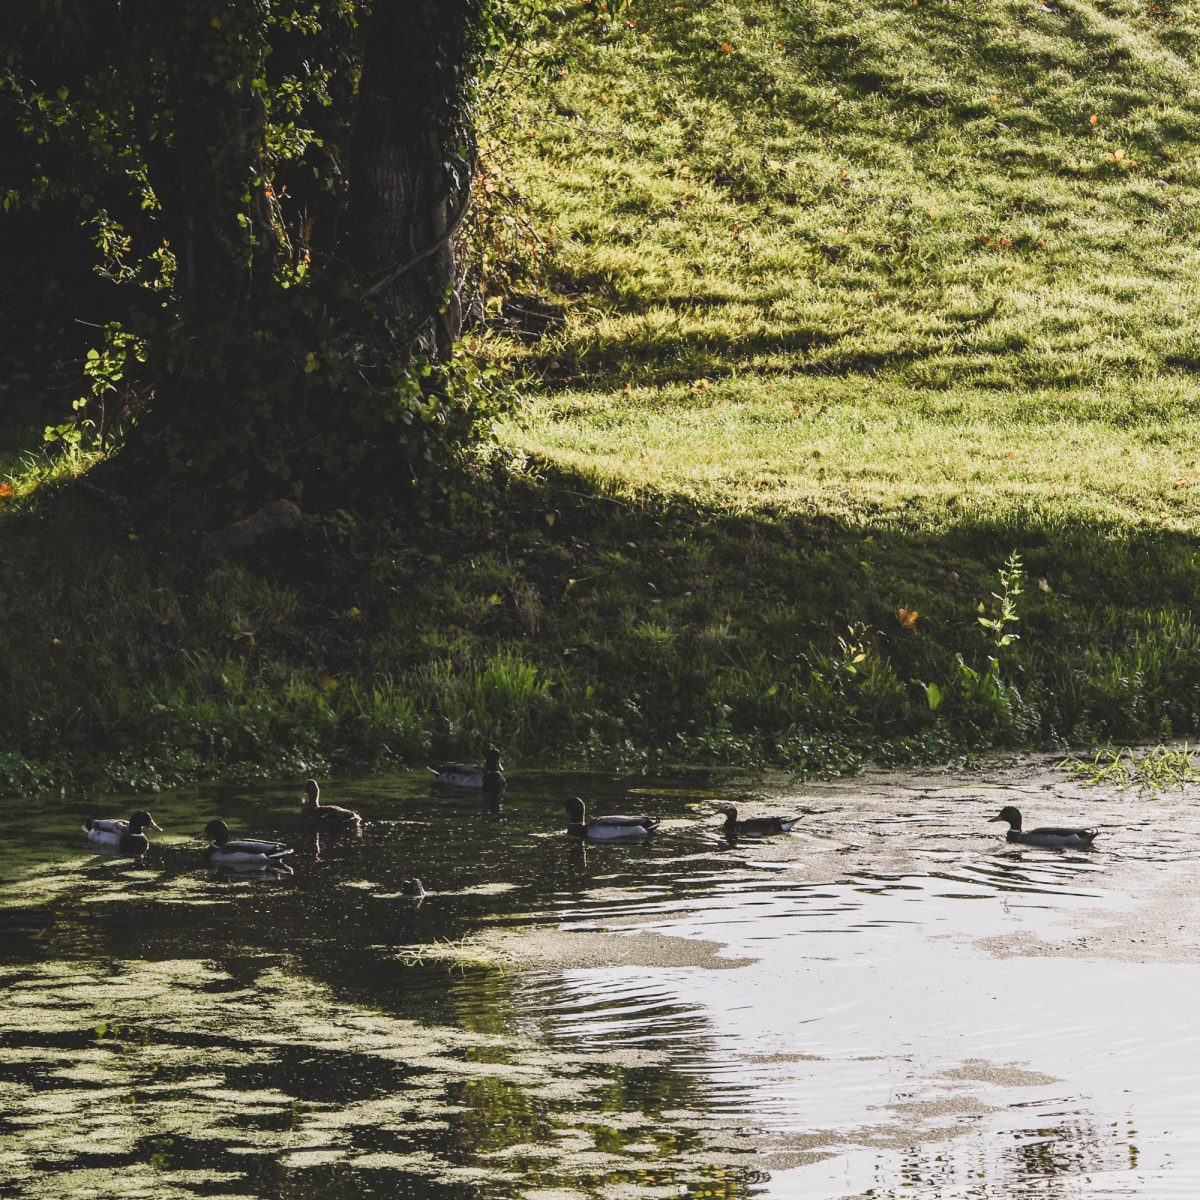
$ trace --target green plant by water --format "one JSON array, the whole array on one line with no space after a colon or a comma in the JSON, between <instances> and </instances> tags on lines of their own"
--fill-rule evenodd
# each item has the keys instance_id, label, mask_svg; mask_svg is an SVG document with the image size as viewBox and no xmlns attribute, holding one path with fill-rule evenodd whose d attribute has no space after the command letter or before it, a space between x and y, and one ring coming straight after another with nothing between
<instances>
[{"instance_id":1,"label":"green plant by water","mask_svg":"<svg viewBox=\"0 0 1200 1200\"><path fill-rule=\"evenodd\" d=\"M1196 751L1185 742L1179 747L1160 745L1148 749L1101 747L1092 757L1074 756L1063 759L1058 765L1077 780L1089 786L1112 786L1122 789L1135 788L1145 794L1200 783L1200 771L1194 763Z\"/></svg>"}]
</instances>

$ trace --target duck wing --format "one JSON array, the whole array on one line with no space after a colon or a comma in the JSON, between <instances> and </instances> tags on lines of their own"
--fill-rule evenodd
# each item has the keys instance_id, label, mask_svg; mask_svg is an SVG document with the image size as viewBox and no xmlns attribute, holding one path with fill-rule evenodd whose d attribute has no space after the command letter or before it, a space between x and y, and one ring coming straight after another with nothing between
<instances>
[{"instance_id":1,"label":"duck wing","mask_svg":"<svg viewBox=\"0 0 1200 1200\"><path fill-rule=\"evenodd\" d=\"M738 831L745 834L767 834L789 832L801 817L751 817L737 822Z\"/></svg>"},{"instance_id":2,"label":"duck wing","mask_svg":"<svg viewBox=\"0 0 1200 1200\"><path fill-rule=\"evenodd\" d=\"M483 785L486 770L478 764L454 763L449 763L437 768L430 768L434 775L434 782L445 785L469 788L477 788Z\"/></svg>"},{"instance_id":3,"label":"duck wing","mask_svg":"<svg viewBox=\"0 0 1200 1200\"><path fill-rule=\"evenodd\" d=\"M360 815L356 812L340 806L332 805L321 805L315 810L314 819L330 824L348 824L359 823L361 819Z\"/></svg>"},{"instance_id":4,"label":"duck wing","mask_svg":"<svg viewBox=\"0 0 1200 1200\"><path fill-rule=\"evenodd\" d=\"M126 819L105 819L89 818L84 825L84 829L89 832L122 835L128 831L129 823Z\"/></svg>"},{"instance_id":5,"label":"duck wing","mask_svg":"<svg viewBox=\"0 0 1200 1200\"><path fill-rule=\"evenodd\" d=\"M1067 838L1074 837L1083 840L1091 840L1097 836L1098 831L1093 828L1069 827L1040 827L1028 832L1030 836L1041 837L1056 837Z\"/></svg>"},{"instance_id":6,"label":"duck wing","mask_svg":"<svg viewBox=\"0 0 1200 1200\"><path fill-rule=\"evenodd\" d=\"M293 853L291 849L278 842L252 839L241 839L236 841L232 840L228 841L218 848L220 852L227 854L243 854L252 855L261 854L272 857Z\"/></svg>"},{"instance_id":7,"label":"duck wing","mask_svg":"<svg viewBox=\"0 0 1200 1200\"><path fill-rule=\"evenodd\" d=\"M648 817L630 817L617 815L598 818L589 822L583 829L588 839L609 840L640 840L651 834L660 822L656 819ZM569 831L574 832L578 825L574 824L568 826Z\"/></svg>"}]
</instances>

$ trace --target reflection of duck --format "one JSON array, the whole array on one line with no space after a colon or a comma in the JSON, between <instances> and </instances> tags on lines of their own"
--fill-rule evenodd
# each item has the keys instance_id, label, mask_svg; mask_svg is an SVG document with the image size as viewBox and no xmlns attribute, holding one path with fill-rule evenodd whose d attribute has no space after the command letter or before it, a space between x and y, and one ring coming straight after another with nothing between
<instances>
[{"instance_id":1,"label":"reflection of duck","mask_svg":"<svg viewBox=\"0 0 1200 1200\"><path fill-rule=\"evenodd\" d=\"M278 881L295 873L287 863L280 861L267 864L223 862L210 864L216 876L231 879L251 879L255 881Z\"/></svg>"},{"instance_id":2,"label":"reflection of duck","mask_svg":"<svg viewBox=\"0 0 1200 1200\"><path fill-rule=\"evenodd\" d=\"M209 822L204 831L212 843L205 851L206 860L213 865L252 867L279 867L283 858L293 852L279 842L251 839L231 840L228 828L224 821L217 819Z\"/></svg>"},{"instance_id":3,"label":"reflection of duck","mask_svg":"<svg viewBox=\"0 0 1200 1200\"><path fill-rule=\"evenodd\" d=\"M486 752L484 764L452 763L445 764L437 768L428 768L434 774L434 782L442 785L472 789L481 789L494 795L505 787L500 751L492 746Z\"/></svg>"},{"instance_id":4,"label":"reflection of duck","mask_svg":"<svg viewBox=\"0 0 1200 1200\"><path fill-rule=\"evenodd\" d=\"M97 844L117 849L122 853L137 856L143 854L150 846L144 830L147 826L162 831L147 811L134 812L129 820L87 818L82 827L89 840Z\"/></svg>"},{"instance_id":5,"label":"reflection of duck","mask_svg":"<svg viewBox=\"0 0 1200 1200\"><path fill-rule=\"evenodd\" d=\"M310 779L306 783L306 798L303 804L302 816L305 821L324 830L333 831L342 830L350 832L358 830L362 823L362 818L357 812L335 805L320 804L320 789L316 780Z\"/></svg>"},{"instance_id":6,"label":"reflection of duck","mask_svg":"<svg viewBox=\"0 0 1200 1200\"><path fill-rule=\"evenodd\" d=\"M632 816L608 815L587 820L585 803L581 798L575 797L563 801L569 817L568 834L600 840L632 840L644 838L660 824L659 820L648 816Z\"/></svg>"},{"instance_id":7,"label":"reflection of duck","mask_svg":"<svg viewBox=\"0 0 1200 1200\"><path fill-rule=\"evenodd\" d=\"M718 811L726 815L723 830L728 836L747 835L761 835L790 832L802 816L784 817L775 816L746 818L739 821L736 806L730 803L718 806Z\"/></svg>"},{"instance_id":8,"label":"reflection of duck","mask_svg":"<svg viewBox=\"0 0 1200 1200\"><path fill-rule=\"evenodd\" d=\"M991 822L1004 821L1010 826L1006 836L1007 842L1049 847L1090 848L1097 833L1096 829L1071 827L1043 827L1027 831L1022 831L1022 815L1016 807L1006 805L996 817L990 818Z\"/></svg>"}]
</instances>

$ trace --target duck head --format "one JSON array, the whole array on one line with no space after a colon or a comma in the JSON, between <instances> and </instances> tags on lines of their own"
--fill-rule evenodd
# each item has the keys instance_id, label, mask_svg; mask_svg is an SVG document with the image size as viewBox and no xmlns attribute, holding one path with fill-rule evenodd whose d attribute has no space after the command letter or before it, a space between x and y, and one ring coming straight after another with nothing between
<instances>
[{"instance_id":1,"label":"duck head","mask_svg":"<svg viewBox=\"0 0 1200 1200\"><path fill-rule=\"evenodd\" d=\"M308 779L305 785L306 798L304 802L304 808L313 808L319 805L320 790L317 781L313 779Z\"/></svg>"},{"instance_id":2,"label":"duck head","mask_svg":"<svg viewBox=\"0 0 1200 1200\"><path fill-rule=\"evenodd\" d=\"M731 803L726 803L718 806L717 811L725 816L726 820L726 824L736 824L737 818L737 807Z\"/></svg>"},{"instance_id":3,"label":"duck head","mask_svg":"<svg viewBox=\"0 0 1200 1200\"><path fill-rule=\"evenodd\" d=\"M132 815L129 822L129 829L131 833L141 833L147 826L161 831L161 826L160 828L147 811L141 810Z\"/></svg>"},{"instance_id":4,"label":"duck head","mask_svg":"<svg viewBox=\"0 0 1200 1200\"><path fill-rule=\"evenodd\" d=\"M413 896L422 897L426 894L426 890L421 882L417 877L404 881L403 890L405 894Z\"/></svg>"},{"instance_id":5,"label":"duck head","mask_svg":"<svg viewBox=\"0 0 1200 1200\"><path fill-rule=\"evenodd\" d=\"M989 819L989 823L996 822L1007 822L1012 830L1020 831L1022 824L1022 817L1020 812L1016 807L1010 806L1006 806L995 816Z\"/></svg>"},{"instance_id":6,"label":"duck head","mask_svg":"<svg viewBox=\"0 0 1200 1200\"><path fill-rule=\"evenodd\" d=\"M484 766L486 772L498 772L502 770L501 757L501 753L499 749L493 746L488 748L485 755L485 761Z\"/></svg>"},{"instance_id":7,"label":"duck head","mask_svg":"<svg viewBox=\"0 0 1200 1200\"><path fill-rule=\"evenodd\" d=\"M204 836L218 846L224 845L229 839L229 831L225 822L219 819L214 819L207 824L204 831Z\"/></svg>"},{"instance_id":8,"label":"duck head","mask_svg":"<svg viewBox=\"0 0 1200 1200\"><path fill-rule=\"evenodd\" d=\"M574 797L563 800L563 805L571 821L580 824L585 823L585 814L586 810L584 801L578 797Z\"/></svg>"}]
</instances>

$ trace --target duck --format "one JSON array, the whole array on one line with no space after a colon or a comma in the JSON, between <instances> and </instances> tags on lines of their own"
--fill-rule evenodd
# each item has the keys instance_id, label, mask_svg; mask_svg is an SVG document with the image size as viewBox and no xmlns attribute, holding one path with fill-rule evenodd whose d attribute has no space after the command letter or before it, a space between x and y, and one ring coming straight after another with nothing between
<instances>
[{"instance_id":1,"label":"duck","mask_svg":"<svg viewBox=\"0 0 1200 1200\"><path fill-rule=\"evenodd\" d=\"M725 815L723 830L730 838L740 835L764 835L790 832L803 815L787 817L774 816L745 818L739 821L736 806L730 802L719 806L717 811Z\"/></svg>"},{"instance_id":2,"label":"duck","mask_svg":"<svg viewBox=\"0 0 1200 1200\"><path fill-rule=\"evenodd\" d=\"M568 834L598 840L640 840L654 831L660 823L658 819L647 816L606 815L587 820L585 803L580 797L573 797L563 802L569 817Z\"/></svg>"},{"instance_id":3,"label":"duck","mask_svg":"<svg viewBox=\"0 0 1200 1200\"><path fill-rule=\"evenodd\" d=\"M436 768L427 768L434 774L434 782L440 785L471 789L483 789L486 793L495 794L504 788L505 784L500 751L494 747L488 747L484 764L448 763Z\"/></svg>"},{"instance_id":4,"label":"duck","mask_svg":"<svg viewBox=\"0 0 1200 1200\"><path fill-rule=\"evenodd\" d=\"M310 779L306 781L306 797L302 809L302 818L307 822L327 831L355 831L361 828L362 818L358 812L339 806L320 803L320 787L316 780Z\"/></svg>"},{"instance_id":5,"label":"duck","mask_svg":"<svg viewBox=\"0 0 1200 1200\"><path fill-rule=\"evenodd\" d=\"M149 848L149 842L144 831L147 826L162 831L148 812L141 810L132 814L128 821L120 819L87 818L81 827L89 840L100 845L116 849L123 854L139 856Z\"/></svg>"},{"instance_id":6,"label":"duck","mask_svg":"<svg viewBox=\"0 0 1200 1200\"><path fill-rule=\"evenodd\" d=\"M1022 815L1016 807L1006 806L989 822L1007 822L1010 827L1005 838L1008 842L1013 843L1062 848L1092 848L1092 843L1098 832L1096 829L1072 827L1044 827L1026 831L1022 831Z\"/></svg>"},{"instance_id":7,"label":"duck","mask_svg":"<svg viewBox=\"0 0 1200 1200\"><path fill-rule=\"evenodd\" d=\"M253 839L231 840L226 822L215 818L206 825L204 833L211 843L204 852L209 865L222 865L264 867L280 867L284 857L294 852L279 842Z\"/></svg>"}]
</instances>

